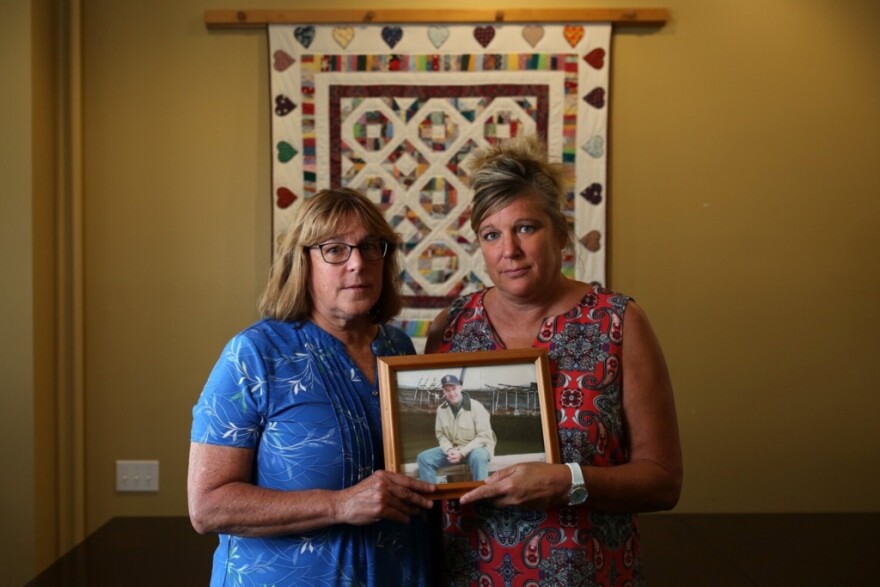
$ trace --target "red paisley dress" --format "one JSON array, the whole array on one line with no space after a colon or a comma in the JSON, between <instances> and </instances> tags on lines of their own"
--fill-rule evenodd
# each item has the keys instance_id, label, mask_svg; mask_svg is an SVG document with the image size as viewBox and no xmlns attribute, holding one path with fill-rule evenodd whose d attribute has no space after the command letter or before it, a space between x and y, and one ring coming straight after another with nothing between
<instances>
[{"instance_id":1,"label":"red paisley dress","mask_svg":"<svg viewBox=\"0 0 880 587\"><path fill-rule=\"evenodd\" d=\"M442 502L442 525L446 582L452 586L506 587L527 586L643 586L637 518L634 514L592 510L589 505L538 510L496 508L486 502L462 506L456 499ZM548 350L553 385L562 461L597 466L619 465L629 460L622 417L622 391L621 361L623 320L628 297L596 287L567 313L546 319L532 346ZM456 299L450 308L439 352L462 352L505 348L492 328L483 305L485 290Z\"/></svg>"}]
</instances>

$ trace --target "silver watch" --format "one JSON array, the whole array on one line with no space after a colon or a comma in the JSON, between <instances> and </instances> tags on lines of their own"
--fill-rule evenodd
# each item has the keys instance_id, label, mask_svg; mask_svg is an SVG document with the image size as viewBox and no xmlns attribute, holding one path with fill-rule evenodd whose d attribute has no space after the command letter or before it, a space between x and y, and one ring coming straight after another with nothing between
<instances>
[{"instance_id":1,"label":"silver watch","mask_svg":"<svg viewBox=\"0 0 880 587\"><path fill-rule=\"evenodd\" d=\"M584 503L588 496L588 492L584 482L582 470L578 463L566 463L571 472L572 478L572 483L568 493L568 505L579 505Z\"/></svg>"}]
</instances>

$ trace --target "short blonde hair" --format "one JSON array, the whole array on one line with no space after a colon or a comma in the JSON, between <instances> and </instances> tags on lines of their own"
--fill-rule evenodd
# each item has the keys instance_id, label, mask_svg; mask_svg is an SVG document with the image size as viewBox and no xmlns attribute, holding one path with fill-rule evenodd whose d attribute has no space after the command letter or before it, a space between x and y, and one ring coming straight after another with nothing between
<instances>
[{"instance_id":1,"label":"short blonde hair","mask_svg":"<svg viewBox=\"0 0 880 587\"><path fill-rule=\"evenodd\" d=\"M354 190L346 188L324 189L308 199L302 204L284 238L270 272L268 283L260 299L259 309L263 316L282 321L301 322L310 318L314 305L309 292L309 284L311 273L311 258L307 248L321 243L335 234L338 229L350 220L358 221L370 234L387 242L389 248L383 263L383 281L379 299L369 313L376 323L385 323L397 315L402 308L400 267L396 252L400 244L400 238L392 229L378 208L365 196Z\"/></svg>"},{"instance_id":2,"label":"short blonde hair","mask_svg":"<svg viewBox=\"0 0 880 587\"><path fill-rule=\"evenodd\" d=\"M560 164L550 162L545 144L535 135L522 135L476 151L468 163L471 187L474 193L472 203L471 226L475 234L484 219L504 208L520 197L532 195L536 196L543 210L551 220L554 229L567 247L571 242L571 231L563 209L565 194L565 168Z\"/></svg>"}]
</instances>

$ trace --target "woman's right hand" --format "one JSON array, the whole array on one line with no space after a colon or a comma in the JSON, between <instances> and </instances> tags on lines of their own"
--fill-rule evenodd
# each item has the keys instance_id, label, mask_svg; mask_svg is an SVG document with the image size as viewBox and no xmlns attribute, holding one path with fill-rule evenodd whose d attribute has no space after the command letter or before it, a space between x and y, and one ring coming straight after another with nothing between
<instances>
[{"instance_id":1,"label":"woman's right hand","mask_svg":"<svg viewBox=\"0 0 880 587\"><path fill-rule=\"evenodd\" d=\"M409 522L409 517L418 513L421 508L430 509L434 502L422 494L435 491L435 485L402 474L379 470L356 485L338 492L335 516L339 523L358 525L372 524L382 519L389 519L404 523Z\"/></svg>"},{"instance_id":2,"label":"woman's right hand","mask_svg":"<svg viewBox=\"0 0 880 587\"><path fill-rule=\"evenodd\" d=\"M485 483L461 496L460 503L465 504L484 499L491 500L496 507L507 507L514 506L526 509L544 509L566 503L568 490L571 484L571 474L567 466L563 465L538 462L524 462L515 464L495 472L486 479Z\"/></svg>"}]
</instances>

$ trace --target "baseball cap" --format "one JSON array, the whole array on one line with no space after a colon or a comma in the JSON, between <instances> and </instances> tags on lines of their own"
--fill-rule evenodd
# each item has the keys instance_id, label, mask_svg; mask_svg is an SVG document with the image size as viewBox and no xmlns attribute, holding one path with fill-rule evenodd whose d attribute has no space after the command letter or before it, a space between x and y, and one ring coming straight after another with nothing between
<instances>
[{"instance_id":1,"label":"baseball cap","mask_svg":"<svg viewBox=\"0 0 880 587\"><path fill-rule=\"evenodd\" d=\"M455 385L457 386L462 384L458 377L454 375L445 375L441 381L441 386L450 385Z\"/></svg>"}]
</instances>

